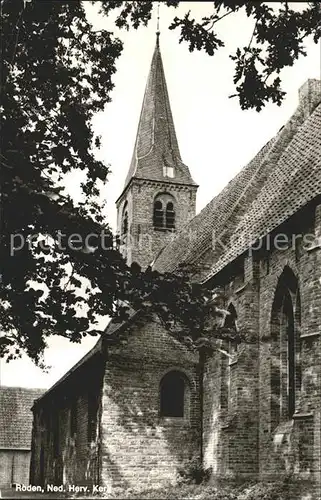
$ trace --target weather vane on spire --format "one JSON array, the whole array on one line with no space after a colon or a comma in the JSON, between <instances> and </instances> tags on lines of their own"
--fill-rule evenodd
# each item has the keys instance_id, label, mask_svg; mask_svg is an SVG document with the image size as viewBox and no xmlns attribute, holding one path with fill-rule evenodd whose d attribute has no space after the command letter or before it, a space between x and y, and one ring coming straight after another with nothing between
<instances>
[{"instance_id":1,"label":"weather vane on spire","mask_svg":"<svg viewBox=\"0 0 321 500\"><path fill-rule=\"evenodd\" d=\"M160 27L160 2L158 2L157 9L157 29L156 33L157 39L157 46L159 43Z\"/></svg>"}]
</instances>

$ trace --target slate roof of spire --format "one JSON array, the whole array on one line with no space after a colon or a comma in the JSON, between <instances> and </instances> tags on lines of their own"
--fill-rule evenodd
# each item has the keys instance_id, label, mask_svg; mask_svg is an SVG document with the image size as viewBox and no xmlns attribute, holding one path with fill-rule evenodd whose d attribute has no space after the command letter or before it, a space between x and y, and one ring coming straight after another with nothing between
<instances>
[{"instance_id":1,"label":"slate roof of spire","mask_svg":"<svg viewBox=\"0 0 321 500\"><path fill-rule=\"evenodd\" d=\"M41 389L33 389L14 387L8 387L2 386L0 389L0 449L31 449L31 439L33 415L31 410L34 401L45 392Z\"/></svg>"},{"instance_id":2,"label":"slate roof of spire","mask_svg":"<svg viewBox=\"0 0 321 500\"><path fill-rule=\"evenodd\" d=\"M181 184L196 185L191 176L188 168L182 161L180 153L173 120L165 77L162 59L159 44L159 38L157 35L157 40L152 60L140 116L134 150L129 170L125 182L125 189L133 177L151 180L175 182ZM174 167L176 177L172 178L164 177L163 172L163 166Z\"/></svg>"},{"instance_id":3,"label":"slate roof of spire","mask_svg":"<svg viewBox=\"0 0 321 500\"><path fill-rule=\"evenodd\" d=\"M309 80L300 90L300 103L294 115L272 140L267 143L249 164L245 166L235 178L197 215L191 220L175 239L170 242L159 255L154 264L154 268L161 272L174 271L180 263L202 262L202 258L211 265L211 270L204 272L203 281L213 276L248 249L256 240L275 229L311 200L321 194L321 82L317 80ZM213 237L217 241L222 241L224 245L219 244L213 245Z\"/></svg>"}]
</instances>

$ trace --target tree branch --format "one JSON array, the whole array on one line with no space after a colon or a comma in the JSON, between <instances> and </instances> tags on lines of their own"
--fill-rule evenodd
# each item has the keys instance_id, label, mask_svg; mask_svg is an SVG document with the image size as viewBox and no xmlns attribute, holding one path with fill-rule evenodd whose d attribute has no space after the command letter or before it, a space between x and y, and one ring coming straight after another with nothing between
<instances>
[{"instance_id":1,"label":"tree branch","mask_svg":"<svg viewBox=\"0 0 321 500\"><path fill-rule=\"evenodd\" d=\"M254 26L254 27L249 43L247 47L247 50L249 50L251 46L255 33L258 21L258 20L257 18Z\"/></svg>"},{"instance_id":2,"label":"tree branch","mask_svg":"<svg viewBox=\"0 0 321 500\"><path fill-rule=\"evenodd\" d=\"M215 24L224 18L233 13L235 12L232 10L231 10L220 17L216 19L214 19L210 27L206 28L205 27L206 31L210 31L214 26Z\"/></svg>"}]
</instances>

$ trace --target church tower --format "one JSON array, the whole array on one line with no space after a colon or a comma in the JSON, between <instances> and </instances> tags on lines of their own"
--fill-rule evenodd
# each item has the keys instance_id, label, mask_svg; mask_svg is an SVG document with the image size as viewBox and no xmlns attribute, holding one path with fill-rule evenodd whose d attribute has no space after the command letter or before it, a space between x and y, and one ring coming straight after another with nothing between
<instances>
[{"instance_id":1,"label":"church tower","mask_svg":"<svg viewBox=\"0 0 321 500\"><path fill-rule=\"evenodd\" d=\"M159 252L183 227L195 214L197 184L193 180L187 166L182 162L177 139L172 115L159 44L159 33L157 33L157 39L144 96L133 154L123 191L116 202L117 210L117 227L120 238L122 253L129 265L133 262L137 262L144 270L152 262Z\"/></svg>"}]
</instances>

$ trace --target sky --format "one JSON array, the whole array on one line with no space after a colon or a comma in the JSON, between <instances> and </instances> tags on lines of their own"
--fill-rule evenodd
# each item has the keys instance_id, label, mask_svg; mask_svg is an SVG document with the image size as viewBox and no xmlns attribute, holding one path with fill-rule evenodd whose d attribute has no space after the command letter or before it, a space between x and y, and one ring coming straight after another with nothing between
<instances>
[{"instance_id":1,"label":"sky","mask_svg":"<svg viewBox=\"0 0 321 500\"><path fill-rule=\"evenodd\" d=\"M182 2L177 10L160 5L160 45L171 105L182 158L185 164L189 166L193 179L199 184L197 199L197 212L201 210L253 157L267 141L271 139L291 116L298 104L298 90L308 78L321 78L321 54L319 46L310 41L306 43L307 57L299 59L294 66L282 72L283 87L287 95L281 107L269 104L259 113L253 110L241 111L236 97L229 100L228 96L234 93L233 76L233 62L228 57L237 47L247 45L250 39L252 23L242 14L228 16L220 22L219 33L227 45L213 57L201 52L189 52L187 44L178 44L178 33L167 29L174 15L184 14L189 9L196 19L209 14L212 2ZM111 173L101 195L107 200L107 221L115 230L116 216L115 202L122 190L133 150L142 101L156 39L156 12L148 26L127 32L115 30L114 17L107 19L99 14L99 2L93 5L85 2L86 13L95 30L105 28L116 33L124 42L124 50L117 64L117 71L113 79L115 86L111 95L112 101L106 105L104 110L93 117L93 126L96 134L102 137L102 146L96 157L110 165ZM0 362L0 385L48 388L78 361L97 342L97 338L88 337L80 344L72 344L60 337L52 337L45 353L45 363L51 367L46 374L25 357L9 363ZM67 190L77 199L80 179L76 172L67 182ZM296 4L294 8L302 8L302 4Z\"/></svg>"}]
</instances>

